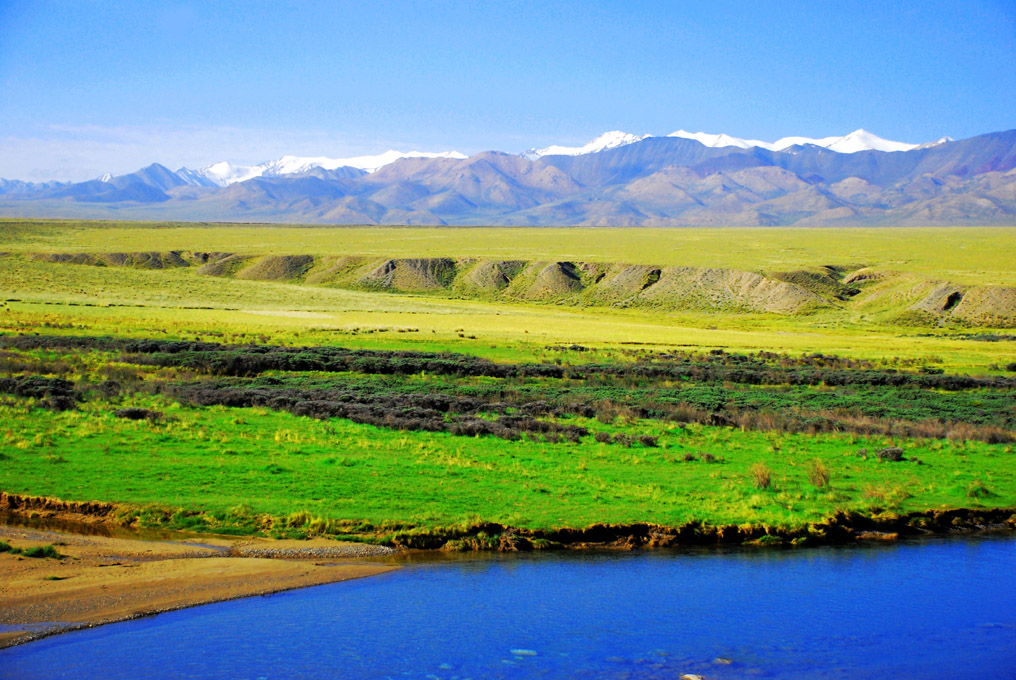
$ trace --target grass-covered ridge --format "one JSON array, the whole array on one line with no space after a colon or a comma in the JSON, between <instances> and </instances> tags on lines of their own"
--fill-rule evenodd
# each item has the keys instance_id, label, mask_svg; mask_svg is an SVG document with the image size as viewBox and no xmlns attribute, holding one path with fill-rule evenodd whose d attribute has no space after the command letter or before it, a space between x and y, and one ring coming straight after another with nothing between
<instances>
[{"instance_id":1,"label":"grass-covered ridge","mask_svg":"<svg viewBox=\"0 0 1016 680\"><path fill-rule=\"evenodd\" d=\"M334 258L299 255L240 256L232 253L165 252L6 255L0 265L0 271L21 282L47 278L80 281L108 278L110 274L73 270L83 268L124 269L119 278L145 279L141 272L158 272L151 282L188 291L217 286L201 278L292 285L314 289L341 289L351 291L396 293L507 304L552 304L583 308L629 309L653 313L727 314L736 316L765 315L793 318L815 325L824 323L855 324L859 321L884 325L938 327L943 325L1004 328L1016 325L1016 288L1003 286L968 286L945 281L928 281L895 272L875 272L867 267L824 266L813 271L758 273L743 270L584 262L461 260L446 258L373 259L361 256ZM311 293L303 303L327 299L328 293ZM241 289L234 283L225 289Z\"/></svg>"}]
</instances>

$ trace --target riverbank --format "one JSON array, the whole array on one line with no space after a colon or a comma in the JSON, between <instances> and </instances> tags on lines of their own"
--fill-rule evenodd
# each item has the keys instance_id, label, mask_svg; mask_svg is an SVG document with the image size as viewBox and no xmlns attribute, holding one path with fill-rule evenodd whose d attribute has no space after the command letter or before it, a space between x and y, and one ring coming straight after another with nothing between
<instances>
[{"instance_id":1,"label":"riverbank","mask_svg":"<svg viewBox=\"0 0 1016 680\"><path fill-rule=\"evenodd\" d=\"M389 551L381 547L319 539L307 541L272 541L254 538L203 538L192 541L150 541L33 529L0 525L0 540L22 551L51 544L63 558L33 558L10 552L0 553L0 572L5 576L0 585L0 649L57 633L131 619L202 604L271 593L380 574L397 567L363 560Z\"/></svg>"},{"instance_id":2,"label":"riverbank","mask_svg":"<svg viewBox=\"0 0 1016 680\"><path fill-rule=\"evenodd\" d=\"M353 540L342 545L328 538L324 530L311 540L265 540L250 530L250 543L233 538L233 555L291 557L323 540L326 546L344 545L343 551L359 550L368 555L377 551L412 550L524 552L534 550L555 550L668 548L717 545L741 545L763 547L809 547L867 541L891 542L904 538L989 533L1016 533L1016 507L942 507L903 513L881 510L866 513L838 510L818 521L779 525L744 522L737 524L715 524L695 519L675 526L647 522L625 523L594 523L583 527L529 528L488 521L455 526L407 527L382 532L343 532L343 538ZM179 534L159 527L158 521L166 512L144 512L144 508L103 502L81 502L0 492L0 522L32 528L66 530L71 532L134 537L139 530L162 538ZM282 518L264 517L265 528L286 524ZM142 518L155 519L156 524L148 525Z\"/></svg>"}]
</instances>

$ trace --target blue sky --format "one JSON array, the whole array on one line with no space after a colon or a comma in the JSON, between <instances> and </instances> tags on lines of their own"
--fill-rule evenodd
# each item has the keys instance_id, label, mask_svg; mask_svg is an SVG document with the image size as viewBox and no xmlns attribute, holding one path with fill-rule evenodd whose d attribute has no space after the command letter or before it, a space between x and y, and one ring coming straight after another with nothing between
<instances>
[{"instance_id":1,"label":"blue sky","mask_svg":"<svg viewBox=\"0 0 1016 680\"><path fill-rule=\"evenodd\" d=\"M662 135L681 128L771 141L786 135L831 136L862 128L889 139L920 143L946 135L959 138L1016 127L1016 4L1010 0L895 2L420 2L15 2L0 0L0 177L36 180L90 178L106 172L127 172L156 161L172 167L199 167L215 161L258 162L285 154L341 156L396 150L518 151L554 143L581 144L609 129Z\"/></svg>"}]
</instances>

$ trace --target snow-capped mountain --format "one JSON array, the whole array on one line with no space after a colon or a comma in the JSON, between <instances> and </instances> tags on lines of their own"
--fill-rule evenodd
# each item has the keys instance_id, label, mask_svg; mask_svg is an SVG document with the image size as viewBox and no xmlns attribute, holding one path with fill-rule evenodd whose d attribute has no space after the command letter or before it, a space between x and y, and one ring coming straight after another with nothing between
<instances>
[{"instance_id":1,"label":"snow-capped mountain","mask_svg":"<svg viewBox=\"0 0 1016 680\"><path fill-rule=\"evenodd\" d=\"M403 158L449 158L461 160L467 157L457 151L441 152L421 152L417 151L401 152L394 150L390 150L380 154L374 155L335 159L323 157L308 157L286 156L280 159L265 164L268 168L265 174L292 174L304 172L316 166L326 170L332 170L342 167L352 167L372 173L384 166Z\"/></svg>"},{"instance_id":2,"label":"snow-capped mountain","mask_svg":"<svg viewBox=\"0 0 1016 680\"><path fill-rule=\"evenodd\" d=\"M733 146L741 148L759 147L772 151L781 151L796 145L814 145L841 153L853 153L872 150L886 152L907 151L915 149L920 145L893 141L884 139L861 129L840 137L812 138L795 136L785 137L771 143L755 140L736 138L725 134L691 133L681 129L668 135L669 136L695 140L709 147L715 148ZM947 137L940 141L949 141Z\"/></svg>"},{"instance_id":3,"label":"snow-capped mountain","mask_svg":"<svg viewBox=\"0 0 1016 680\"><path fill-rule=\"evenodd\" d=\"M390 150L381 154L345 158L284 156L282 158L251 166L234 164L224 161L212 164L198 171L183 168L177 173L190 183L201 184L200 178L220 187L262 176L277 176L301 173L316 168L331 170L343 167L351 167L371 173L382 167L403 158L438 158L463 159L467 156L456 151L442 152L424 152L416 151L404 152Z\"/></svg>"},{"instance_id":4,"label":"snow-capped mountain","mask_svg":"<svg viewBox=\"0 0 1016 680\"><path fill-rule=\"evenodd\" d=\"M192 170L182 166L175 174L186 184L194 186L223 186L217 181L212 179L199 170Z\"/></svg>"},{"instance_id":5,"label":"snow-capped mountain","mask_svg":"<svg viewBox=\"0 0 1016 680\"><path fill-rule=\"evenodd\" d=\"M680 131L675 135L647 137L614 132L579 147L547 147L537 158L485 150L466 158L454 153L405 154L394 152L359 158L285 157L255 166L215 163L203 172L184 169L174 172L157 162L131 173L76 183L32 183L0 180L0 207L18 215L126 219L309 222L337 224L452 224L666 226L837 225L913 225L1016 224L1016 129L955 141L945 138L914 148L860 131L843 136L819 139L792 137L772 142ZM426 157L389 163L410 155Z\"/></svg>"},{"instance_id":6,"label":"snow-capped mountain","mask_svg":"<svg viewBox=\"0 0 1016 680\"><path fill-rule=\"evenodd\" d=\"M931 142L928 142L917 147L919 149L926 149L931 148L947 143L955 141L952 137L944 136L939 139Z\"/></svg>"},{"instance_id":7,"label":"snow-capped mountain","mask_svg":"<svg viewBox=\"0 0 1016 680\"><path fill-rule=\"evenodd\" d=\"M333 170L344 167L353 168L371 173L402 158L432 158L463 159L467 156L455 151L441 152L400 151L390 150L380 154L345 158L287 156L255 165L234 164L226 161L211 164L199 170L180 168L176 173L185 183L197 186L226 186L259 177L273 177L303 173L315 168ZM695 140L710 148L730 147L747 148L758 147L774 151L780 151L796 145L811 144L842 153L851 153L867 150L890 151L908 151L919 146L887 140L860 129L844 136L818 139L802 137L785 137L773 143L739 138L724 134L695 133L679 130L666 136ZM638 135L615 130L606 132L582 146L574 147L559 145L531 149L519 155L531 160L546 156L579 156L633 144L652 137L648 134ZM951 140L944 138L922 148ZM105 176L102 181L109 181L110 176Z\"/></svg>"},{"instance_id":8,"label":"snow-capped mountain","mask_svg":"<svg viewBox=\"0 0 1016 680\"><path fill-rule=\"evenodd\" d=\"M556 145L543 148L533 148L520 155L531 160L545 155L565 155L574 156L597 152L638 142L650 137L652 135L636 135L619 131L609 131L580 147L571 147Z\"/></svg>"},{"instance_id":9,"label":"snow-capped mountain","mask_svg":"<svg viewBox=\"0 0 1016 680\"><path fill-rule=\"evenodd\" d=\"M756 147L774 151L782 151L796 145L814 145L841 153L852 153L871 150L889 152L915 150L919 145L886 140L862 129L859 129L844 136L834 136L823 138L812 138L797 136L784 137L772 143L756 140L739 138L724 134L714 134L679 130L666 136L693 140L711 148L734 147L745 149ZM532 149L520 154L531 161L544 156L562 155L575 156L598 152L639 142L654 135L637 135L620 131L609 131L580 147L571 147L560 145ZM946 141L953 141L947 137L937 142L926 144L923 148Z\"/></svg>"},{"instance_id":10,"label":"snow-capped mountain","mask_svg":"<svg viewBox=\"0 0 1016 680\"><path fill-rule=\"evenodd\" d=\"M683 130L679 130L666 136L671 137L675 137L693 140L711 148L717 148L733 146L740 148L762 147L771 149L771 145L757 140L749 140L733 137L726 134L713 134L701 132L691 133Z\"/></svg>"}]
</instances>

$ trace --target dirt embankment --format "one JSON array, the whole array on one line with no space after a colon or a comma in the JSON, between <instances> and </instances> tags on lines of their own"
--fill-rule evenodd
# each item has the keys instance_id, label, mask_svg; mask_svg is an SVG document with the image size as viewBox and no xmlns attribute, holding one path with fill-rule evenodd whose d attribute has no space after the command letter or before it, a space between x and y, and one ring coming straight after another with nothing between
<instances>
[{"instance_id":1,"label":"dirt embankment","mask_svg":"<svg viewBox=\"0 0 1016 680\"><path fill-rule=\"evenodd\" d=\"M561 261L536 261L427 258L322 257L307 255L259 255L174 251L163 253L35 254L33 259L54 263L158 269L173 267L193 267L199 275L405 293L446 293L452 295L504 301L537 301L581 305L641 307L665 310L707 310L780 313L796 313L831 304L829 296L780 277L738 270Z\"/></svg>"},{"instance_id":2,"label":"dirt embankment","mask_svg":"<svg viewBox=\"0 0 1016 680\"><path fill-rule=\"evenodd\" d=\"M796 527L773 527L756 524L711 525L693 521L680 526L668 526L646 523L622 524L595 524L585 528L566 528L546 530L521 529L494 523L481 524L457 531L425 531L407 532L393 536L393 543L400 547L416 549L521 551L547 549L621 548L625 549L720 545L795 546L813 546L848 543L860 540L894 541L906 537L979 533L989 531L1016 532L1016 508L990 508L986 509L958 509L921 511L902 514L889 513L865 514L840 511L823 521Z\"/></svg>"},{"instance_id":3,"label":"dirt embankment","mask_svg":"<svg viewBox=\"0 0 1016 680\"><path fill-rule=\"evenodd\" d=\"M898 513L879 511L868 513L838 511L824 520L795 527L775 527L751 523L715 525L694 521L676 527L647 523L617 524L594 524L584 528L529 529L488 522L465 527L403 530L386 535L386 543L398 549L523 551L545 549L622 548L658 548L711 545L813 545L836 544L868 539L893 540L900 538L996 531L1016 531L1016 508L954 508ZM56 499L0 493L0 515L41 518L48 521L95 522L116 525L116 513L106 510L109 504L64 502ZM233 541L231 555L297 556L292 550L317 547L307 541L296 541L288 548L278 541L271 541L254 549ZM347 543L339 550L351 554L374 554L392 551L388 548L371 544ZM76 514L76 508L93 514ZM327 541L326 546L337 546L337 542Z\"/></svg>"},{"instance_id":4,"label":"dirt embankment","mask_svg":"<svg viewBox=\"0 0 1016 680\"><path fill-rule=\"evenodd\" d=\"M27 496L0 492L0 513L16 513L22 515L38 515L56 519L66 518L77 522L88 523L104 523L114 514L116 508L115 504L93 501L85 502L69 501L39 496Z\"/></svg>"}]
</instances>

